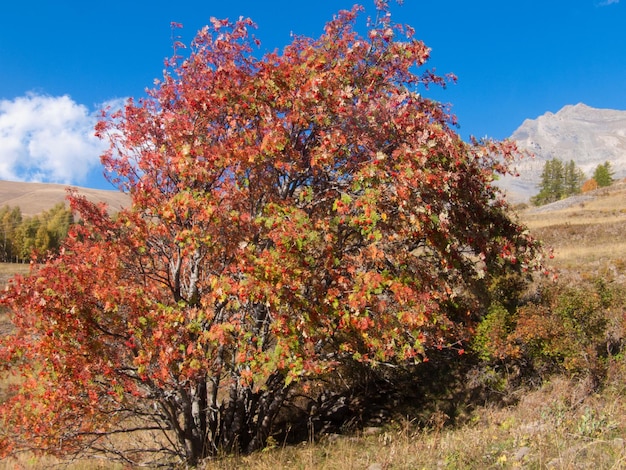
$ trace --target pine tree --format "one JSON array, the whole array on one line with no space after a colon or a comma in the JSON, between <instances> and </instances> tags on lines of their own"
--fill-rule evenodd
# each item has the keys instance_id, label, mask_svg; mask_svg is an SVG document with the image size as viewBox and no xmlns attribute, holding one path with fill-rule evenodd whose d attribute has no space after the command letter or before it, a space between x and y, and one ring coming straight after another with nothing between
<instances>
[{"instance_id":1,"label":"pine tree","mask_svg":"<svg viewBox=\"0 0 626 470\"><path fill-rule=\"evenodd\" d=\"M531 198L531 202L536 205L543 205L562 199L564 192L564 167L562 161L559 159L552 159L547 161L546 162L542 171L541 180L540 191L535 197Z\"/></svg>"},{"instance_id":2,"label":"pine tree","mask_svg":"<svg viewBox=\"0 0 626 470\"><path fill-rule=\"evenodd\" d=\"M597 182L599 187L606 187L611 185L613 181L613 177L614 173L612 169L611 165L609 161L605 161L605 163L597 166L594 173L593 177Z\"/></svg>"},{"instance_id":3,"label":"pine tree","mask_svg":"<svg viewBox=\"0 0 626 470\"><path fill-rule=\"evenodd\" d=\"M582 184L585 179L584 173L578 168L572 159L566 165L559 159L555 158L550 160L546 161L541 177L540 191L537 195L531 198L531 202L536 205L542 205L557 201L570 196L580 193Z\"/></svg>"},{"instance_id":4,"label":"pine tree","mask_svg":"<svg viewBox=\"0 0 626 470\"><path fill-rule=\"evenodd\" d=\"M585 176L582 170L578 168L573 160L571 160L565 165L564 184L565 190L565 194L567 197L578 194L581 192L582 185L585 180Z\"/></svg>"}]
</instances>

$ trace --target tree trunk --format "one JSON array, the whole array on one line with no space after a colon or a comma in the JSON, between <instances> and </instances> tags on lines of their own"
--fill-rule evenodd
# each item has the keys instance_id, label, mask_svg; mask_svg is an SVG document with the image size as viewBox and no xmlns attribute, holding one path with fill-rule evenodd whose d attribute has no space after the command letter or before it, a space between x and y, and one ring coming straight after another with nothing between
<instances>
[{"instance_id":1,"label":"tree trunk","mask_svg":"<svg viewBox=\"0 0 626 470\"><path fill-rule=\"evenodd\" d=\"M273 423L285 400L289 389L284 383L284 376L279 373L275 373L267 382L265 391L257 400L256 418L254 421L254 428L249 430L250 435L250 439L245 450L250 453L260 449L266 445L267 439L270 435Z\"/></svg>"}]
</instances>

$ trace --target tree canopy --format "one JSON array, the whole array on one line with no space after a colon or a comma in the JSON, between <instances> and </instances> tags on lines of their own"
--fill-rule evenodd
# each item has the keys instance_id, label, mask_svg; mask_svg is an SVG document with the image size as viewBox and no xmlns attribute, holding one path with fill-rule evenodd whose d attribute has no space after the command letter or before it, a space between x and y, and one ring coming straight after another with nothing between
<instances>
[{"instance_id":1,"label":"tree canopy","mask_svg":"<svg viewBox=\"0 0 626 470\"><path fill-rule=\"evenodd\" d=\"M27 377L3 409L4 429L13 429L4 442L6 451L26 445L61 453L92 450L131 460L137 455L180 459L190 466L222 450L249 452L264 446L279 413L307 383L354 362L375 368L416 364L428 359L429 351L445 348L461 352L483 312L483 289L495 275L538 269L539 246L510 215L506 202L493 182L517 153L512 142L463 142L446 107L423 96L429 87L446 81L423 68L430 50L413 36L412 28L393 23L384 2L378 2L378 17L368 23L366 35L357 33L362 7L338 13L318 39L296 37L283 51L256 58L250 20L216 20L198 33L188 52L179 46L164 75L146 99L129 100L123 110L104 114L96 132L111 145L102 160L111 180L132 197L132 204L112 219L102 207L73 194L70 201L85 223L73 227L60 255L35 270L31 277L16 279L1 301L12 308L17 333L2 342L2 362ZM120 449L116 435L122 431L136 437L123 441L141 454Z\"/></svg>"}]
</instances>

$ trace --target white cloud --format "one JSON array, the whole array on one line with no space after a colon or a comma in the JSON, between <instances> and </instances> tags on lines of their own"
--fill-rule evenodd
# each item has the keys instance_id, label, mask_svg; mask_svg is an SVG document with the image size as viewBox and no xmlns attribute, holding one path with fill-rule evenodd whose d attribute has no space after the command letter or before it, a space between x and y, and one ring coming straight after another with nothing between
<instances>
[{"instance_id":1,"label":"white cloud","mask_svg":"<svg viewBox=\"0 0 626 470\"><path fill-rule=\"evenodd\" d=\"M613 4L618 4L620 0L604 0L597 5L602 6L607 6Z\"/></svg>"},{"instance_id":2,"label":"white cloud","mask_svg":"<svg viewBox=\"0 0 626 470\"><path fill-rule=\"evenodd\" d=\"M106 145L94 136L94 127L98 119L97 113L65 96L55 97L31 93L11 100L0 100L0 179L10 180L52 182L67 184L79 184L84 183L90 170L99 165L99 157Z\"/></svg>"}]
</instances>

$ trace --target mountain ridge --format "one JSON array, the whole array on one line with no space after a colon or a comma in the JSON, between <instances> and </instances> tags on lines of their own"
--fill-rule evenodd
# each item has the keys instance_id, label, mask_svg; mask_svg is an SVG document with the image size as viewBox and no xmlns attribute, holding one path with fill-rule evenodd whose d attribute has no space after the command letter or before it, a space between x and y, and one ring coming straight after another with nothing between
<instances>
[{"instance_id":1,"label":"mountain ridge","mask_svg":"<svg viewBox=\"0 0 626 470\"><path fill-rule=\"evenodd\" d=\"M531 196L537 194L543 168L546 161L557 157L565 162L573 160L584 173L587 178L591 178L596 167L607 161L611 162L615 178L623 178L626 174L626 111L594 108L583 103L567 105L555 113L547 112L534 119L526 119L513 133L509 139L514 141L520 149L532 154L534 158L526 158L516 163L515 167L520 176L516 178L508 176L501 179L498 183L507 193L512 202L527 202Z\"/></svg>"}]
</instances>

